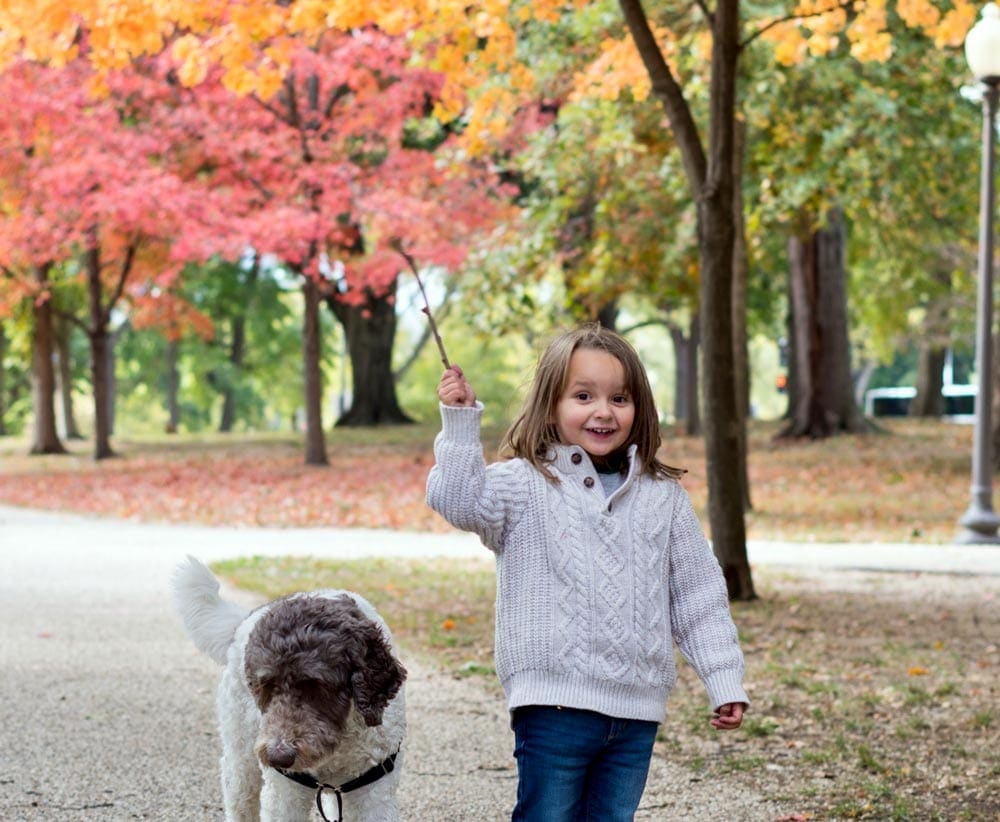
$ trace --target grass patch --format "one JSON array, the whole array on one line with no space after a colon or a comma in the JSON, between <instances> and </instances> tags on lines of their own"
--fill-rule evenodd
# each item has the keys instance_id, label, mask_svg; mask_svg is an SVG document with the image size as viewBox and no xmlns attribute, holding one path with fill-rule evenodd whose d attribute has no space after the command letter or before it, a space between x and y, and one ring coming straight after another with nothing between
<instances>
[{"instance_id":1,"label":"grass patch","mask_svg":"<svg viewBox=\"0 0 1000 822\"><path fill-rule=\"evenodd\" d=\"M409 652L434 660L457 674L468 676L492 673L493 622L495 587L493 564L489 557L478 559L431 558L423 559L372 558L344 561L289 558L251 558L214 563L213 568L225 581L270 599L297 591L324 588L348 589L362 594L377 608L392 630L395 640Z\"/></svg>"}]
</instances>

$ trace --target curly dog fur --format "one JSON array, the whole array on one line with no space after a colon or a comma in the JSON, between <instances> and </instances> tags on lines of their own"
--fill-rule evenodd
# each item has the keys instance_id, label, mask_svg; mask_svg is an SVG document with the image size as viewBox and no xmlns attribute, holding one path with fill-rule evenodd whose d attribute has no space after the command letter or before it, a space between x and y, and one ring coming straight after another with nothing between
<instances>
[{"instance_id":1,"label":"curly dog fur","mask_svg":"<svg viewBox=\"0 0 1000 822\"><path fill-rule=\"evenodd\" d=\"M174 582L175 604L195 645L225 667L216 697L223 751L220 761L226 820L304 820L310 817L316 793L282 774L279 770L307 774L320 783L339 787L398 752L405 732L404 683L406 672L393 651L389 630L370 603L354 592L330 590L293 594L249 612L220 598L218 581L205 566L191 557L176 572ZM400 817L395 795L402 761L399 753L395 769L371 784L342 795L344 819L360 822L392 822Z\"/></svg>"}]
</instances>

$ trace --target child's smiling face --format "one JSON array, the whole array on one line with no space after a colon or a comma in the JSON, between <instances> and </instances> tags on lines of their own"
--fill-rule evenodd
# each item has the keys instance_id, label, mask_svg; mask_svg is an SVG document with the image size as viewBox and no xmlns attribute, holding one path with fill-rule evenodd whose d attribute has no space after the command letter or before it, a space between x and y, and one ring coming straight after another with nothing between
<instances>
[{"instance_id":1,"label":"child's smiling face","mask_svg":"<svg viewBox=\"0 0 1000 822\"><path fill-rule=\"evenodd\" d=\"M635 416L634 400L627 389L623 364L615 357L602 350L581 348L573 352L570 361L566 384L556 405L555 422L561 443L580 446L593 457L607 456L622 447L628 439Z\"/></svg>"}]
</instances>

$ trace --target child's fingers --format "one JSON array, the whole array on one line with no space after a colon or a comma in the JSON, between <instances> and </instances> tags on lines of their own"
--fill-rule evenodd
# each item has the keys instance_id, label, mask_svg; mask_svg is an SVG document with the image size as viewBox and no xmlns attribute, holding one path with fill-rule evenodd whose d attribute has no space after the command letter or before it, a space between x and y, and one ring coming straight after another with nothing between
<instances>
[{"instance_id":1,"label":"child's fingers","mask_svg":"<svg viewBox=\"0 0 1000 822\"><path fill-rule=\"evenodd\" d=\"M741 725L744 712L744 705L741 703L729 703L721 706L714 715L711 721L711 725L717 729L724 730L736 729Z\"/></svg>"}]
</instances>

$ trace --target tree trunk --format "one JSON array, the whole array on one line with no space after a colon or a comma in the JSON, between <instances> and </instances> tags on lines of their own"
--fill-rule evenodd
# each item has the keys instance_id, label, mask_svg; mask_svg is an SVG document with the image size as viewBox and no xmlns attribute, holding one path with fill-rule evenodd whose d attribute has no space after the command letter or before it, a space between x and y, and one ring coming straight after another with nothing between
<instances>
[{"instance_id":1,"label":"tree trunk","mask_svg":"<svg viewBox=\"0 0 1000 822\"><path fill-rule=\"evenodd\" d=\"M230 318L231 338L228 360L231 366L228 379L223 386L223 405L219 428L220 432L226 433L231 431L236 421L240 409L238 401L240 394L238 390L243 381L247 344L246 325L251 303L255 301L255 293L258 287L258 280L260 272L260 256L255 253L252 265L247 269L243 269L245 276L242 283L243 298L235 314Z\"/></svg>"},{"instance_id":2,"label":"tree trunk","mask_svg":"<svg viewBox=\"0 0 1000 822\"><path fill-rule=\"evenodd\" d=\"M916 382L916 395L910 405L910 416L940 418L945 412L945 403L943 393L943 370L950 338L950 323L949 310L951 286L951 273L949 267L943 266L933 272L933 277L941 292L932 296L926 306L919 342Z\"/></svg>"},{"instance_id":3,"label":"tree trunk","mask_svg":"<svg viewBox=\"0 0 1000 822\"><path fill-rule=\"evenodd\" d=\"M7 395L6 371L4 364L7 348L7 340L6 333L3 322L0 320L0 436L6 436L8 432L6 427Z\"/></svg>"},{"instance_id":4,"label":"tree trunk","mask_svg":"<svg viewBox=\"0 0 1000 822\"><path fill-rule=\"evenodd\" d=\"M242 314L231 318L231 342L228 359L231 366L230 373L231 378L227 381L223 389L223 405L220 420L219 431L223 433L231 432L236 419L237 403L237 386L233 384L232 376L242 374L246 345L246 320Z\"/></svg>"},{"instance_id":5,"label":"tree trunk","mask_svg":"<svg viewBox=\"0 0 1000 822\"><path fill-rule=\"evenodd\" d=\"M112 331L109 327L105 346L106 366L106 379L107 385L105 399L107 406L108 436L112 437L115 431L117 402L117 371L116 367L118 346L119 339L127 327L127 322Z\"/></svg>"},{"instance_id":6,"label":"tree trunk","mask_svg":"<svg viewBox=\"0 0 1000 822\"><path fill-rule=\"evenodd\" d=\"M51 296L35 299L33 304L32 371L32 389L34 420L32 443L30 449L30 454L61 454L67 452L57 433L54 396L55 392L55 371L53 363L53 329ZM49 265L35 267L35 274L40 293L44 294L48 289Z\"/></svg>"},{"instance_id":7,"label":"tree trunk","mask_svg":"<svg viewBox=\"0 0 1000 822\"><path fill-rule=\"evenodd\" d=\"M168 339L166 350L166 369L167 373L166 402L168 417L165 433L175 434L179 431L180 415L179 392L179 371L178 367L179 351L179 341L175 339Z\"/></svg>"},{"instance_id":8,"label":"tree trunk","mask_svg":"<svg viewBox=\"0 0 1000 822\"><path fill-rule=\"evenodd\" d=\"M698 331L700 319L695 312L691 318L688 334L680 327L672 324L668 324L673 346L675 366L675 381L674 416L678 421L684 420L686 436L697 436L701 434L701 428L698 383Z\"/></svg>"},{"instance_id":9,"label":"tree trunk","mask_svg":"<svg viewBox=\"0 0 1000 822\"><path fill-rule=\"evenodd\" d=\"M687 365L686 369L687 381L686 393L688 397L688 411L686 419L686 432L688 436L701 436L703 432L700 396L701 398L699 369L701 342L701 323L700 310L693 312L691 317L686 356L687 360Z\"/></svg>"},{"instance_id":10,"label":"tree trunk","mask_svg":"<svg viewBox=\"0 0 1000 822\"><path fill-rule=\"evenodd\" d=\"M310 465L328 465L322 417L322 392L320 308L320 295L318 283L311 277L303 275L304 316L303 321L304 391L306 419L306 445L305 464Z\"/></svg>"},{"instance_id":11,"label":"tree trunk","mask_svg":"<svg viewBox=\"0 0 1000 822\"><path fill-rule=\"evenodd\" d=\"M734 121L733 172L733 217L735 230L734 239L732 283L732 311L735 385L738 420L740 478L744 511L752 511L748 464L747 423L750 403L750 378L747 323L747 296L749 263L746 242L742 187L742 181L745 147L746 123L741 118Z\"/></svg>"},{"instance_id":12,"label":"tree trunk","mask_svg":"<svg viewBox=\"0 0 1000 822\"><path fill-rule=\"evenodd\" d=\"M700 300L704 403L709 412L704 418L710 519L713 547L725 577L730 598L746 600L756 598L747 557L744 506L745 493L740 452L744 414L740 413L734 357L733 308L733 277L735 237L733 172L736 72L738 56L739 0L719 0L714 16L708 164L704 187L698 202L701 275Z\"/></svg>"},{"instance_id":13,"label":"tree trunk","mask_svg":"<svg viewBox=\"0 0 1000 822\"><path fill-rule=\"evenodd\" d=\"M90 350L94 414L95 460L105 459L115 455L110 443L111 423L110 417L109 350L107 313L104 309L102 285L100 275L100 250L93 244L86 253L85 266L87 281L90 321L87 332L90 345Z\"/></svg>"},{"instance_id":14,"label":"tree trunk","mask_svg":"<svg viewBox=\"0 0 1000 822\"><path fill-rule=\"evenodd\" d=\"M909 416L927 418L940 418L944 415L943 378L943 369L946 353L945 348L930 344L925 336L920 339L916 376L916 395L910 403Z\"/></svg>"},{"instance_id":15,"label":"tree trunk","mask_svg":"<svg viewBox=\"0 0 1000 822\"><path fill-rule=\"evenodd\" d=\"M612 331L616 331L617 321L619 310L617 300L612 300L601 305L597 312L596 321L602 326Z\"/></svg>"},{"instance_id":16,"label":"tree trunk","mask_svg":"<svg viewBox=\"0 0 1000 822\"><path fill-rule=\"evenodd\" d=\"M343 327L351 364L352 378L352 401L350 409L340 417L335 425L357 427L381 425L409 424L414 421L399 407L392 367L392 356L396 326L395 299L396 285L394 281L388 292L377 296L371 291L366 292L366 301L359 305L347 304L332 297L327 299L328 307Z\"/></svg>"},{"instance_id":17,"label":"tree trunk","mask_svg":"<svg viewBox=\"0 0 1000 822\"><path fill-rule=\"evenodd\" d=\"M700 301L706 448L709 518L713 547L718 558L732 599L752 599L756 597L747 556L739 454L741 417L737 410L732 317L733 256L735 239L733 165L736 80L739 51L739 0L719 0L711 18L713 41L710 84L708 153L704 151L698 128L682 90L665 59L639 0L618 0L628 27L650 77L653 92L663 105L680 152L691 192L697 203L699 256L701 269Z\"/></svg>"},{"instance_id":18,"label":"tree trunk","mask_svg":"<svg viewBox=\"0 0 1000 822\"><path fill-rule=\"evenodd\" d=\"M72 327L67 320L56 319L53 325L54 338L58 365L57 380L61 409L63 413L63 431L66 439L78 440L83 439L75 420L73 397L73 385L71 343L71 335Z\"/></svg>"},{"instance_id":19,"label":"tree trunk","mask_svg":"<svg viewBox=\"0 0 1000 822\"><path fill-rule=\"evenodd\" d=\"M842 432L861 432L872 430L854 400L851 378L847 315L846 271L844 261L846 230L841 211L835 207L828 215L827 226L818 230L807 229L789 240L789 252L794 343L791 348L794 353L795 393L790 422L778 436L824 438Z\"/></svg>"}]
</instances>

